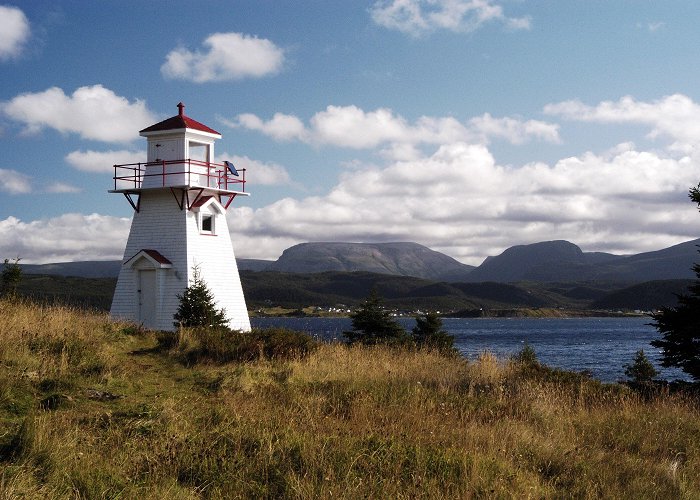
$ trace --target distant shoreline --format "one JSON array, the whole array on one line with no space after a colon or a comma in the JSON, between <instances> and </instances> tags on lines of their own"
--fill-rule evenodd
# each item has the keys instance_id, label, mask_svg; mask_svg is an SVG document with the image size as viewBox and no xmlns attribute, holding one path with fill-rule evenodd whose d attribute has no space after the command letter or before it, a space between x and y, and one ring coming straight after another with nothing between
<instances>
[{"instance_id":1,"label":"distant shoreline","mask_svg":"<svg viewBox=\"0 0 700 500\"><path fill-rule=\"evenodd\" d=\"M510 309L491 309L465 310L439 314L444 318L466 319L471 318L561 318L604 317L642 317L651 315L649 311L616 311L594 310L582 310L551 308L514 308ZM315 308L293 309L278 308L260 309L249 312L250 317L315 317L322 318L335 317L339 318L350 317L350 313L328 312L317 312ZM412 317L419 313L403 313L397 313L397 317Z\"/></svg>"}]
</instances>

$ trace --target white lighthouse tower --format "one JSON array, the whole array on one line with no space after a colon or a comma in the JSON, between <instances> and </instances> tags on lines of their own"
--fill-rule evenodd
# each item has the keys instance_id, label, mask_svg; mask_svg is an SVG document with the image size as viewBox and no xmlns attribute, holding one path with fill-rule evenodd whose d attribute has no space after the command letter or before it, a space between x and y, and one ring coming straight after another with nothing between
<instances>
[{"instance_id":1,"label":"white lighthouse tower","mask_svg":"<svg viewBox=\"0 0 700 500\"><path fill-rule=\"evenodd\" d=\"M186 116L183 103L179 103L177 115L140 131L140 135L147 138L147 163L115 165L114 186L110 193L122 193L135 210L110 313L115 318L131 320L153 329L174 330L174 317L179 305L178 295L183 293L197 271L212 293L218 309L224 309L231 328L248 332L251 328L226 219L226 210L236 196L245 195L245 170L237 171L230 162L214 163L214 141L222 137L218 132Z\"/></svg>"}]
</instances>

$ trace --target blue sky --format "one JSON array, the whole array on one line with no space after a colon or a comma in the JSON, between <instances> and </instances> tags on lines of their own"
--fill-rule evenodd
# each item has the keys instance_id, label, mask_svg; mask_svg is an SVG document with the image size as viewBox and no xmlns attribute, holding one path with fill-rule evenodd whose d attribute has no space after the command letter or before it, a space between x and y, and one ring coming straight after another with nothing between
<instances>
[{"instance_id":1,"label":"blue sky","mask_svg":"<svg viewBox=\"0 0 700 500\"><path fill-rule=\"evenodd\" d=\"M229 159L247 169L250 195L229 208L228 220L237 257L276 259L287 246L306 241L415 241L474 265L512 245L557 239L570 240L586 250L636 254L700 237L700 217L686 194L700 179L700 39L698 2L524 0L212 1L127 1L33 0L0 5L0 257L32 262L121 259L132 211L121 195L110 194L112 165L145 159L145 141L137 131L177 113L176 103L184 101L187 115L223 133L216 146L217 160Z\"/></svg>"}]
</instances>

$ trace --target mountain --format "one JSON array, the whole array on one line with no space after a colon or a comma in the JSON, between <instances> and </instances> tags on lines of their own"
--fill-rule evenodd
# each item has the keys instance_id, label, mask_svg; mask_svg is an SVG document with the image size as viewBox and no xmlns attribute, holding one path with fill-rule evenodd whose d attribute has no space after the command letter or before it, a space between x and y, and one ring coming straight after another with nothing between
<instances>
[{"instance_id":1,"label":"mountain","mask_svg":"<svg viewBox=\"0 0 700 500\"><path fill-rule=\"evenodd\" d=\"M634 283L653 280L686 279L693 277L692 267L694 262L698 260L697 248L700 243L699 239L672 246L666 249L629 256L619 256L597 252L593 253L585 253L576 245L567 241L558 240L511 247L498 256L488 258L468 275L466 281L473 282L493 281L498 282L515 282L528 281L543 282L610 281Z\"/></svg>"},{"instance_id":2,"label":"mountain","mask_svg":"<svg viewBox=\"0 0 700 500\"><path fill-rule=\"evenodd\" d=\"M35 275L39 274L44 275L51 275L68 276L88 278L100 278L117 277L121 266L121 261L82 261L80 262L68 262L45 264L20 264L23 273Z\"/></svg>"},{"instance_id":3,"label":"mountain","mask_svg":"<svg viewBox=\"0 0 700 500\"><path fill-rule=\"evenodd\" d=\"M621 256L599 252L584 252L575 244L561 240L514 246L497 256L489 257L477 268L463 264L448 256L415 243L304 243L287 248L277 261L250 259L237 259L240 271L273 271L290 273L349 272L365 272L414 277L436 281L455 282L494 282L503 283L526 282L561 283L603 282L627 285L655 280L693 279L692 265L700 259L697 252L700 238L656 251L627 256ZM24 273L94 278L117 277L121 261L91 261L35 265L21 264Z\"/></svg>"},{"instance_id":4,"label":"mountain","mask_svg":"<svg viewBox=\"0 0 700 500\"><path fill-rule=\"evenodd\" d=\"M405 242L389 243L318 243L298 244L285 250L278 260L270 265L266 270L272 271L302 273L314 273L330 271L351 272L359 271L404 276L410 276L441 281L463 281L474 267L463 264L448 256L416 243Z\"/></svg>"},{"instance_id":5,"label":"mountain","mask_svg":"<svg viewBox=\"0 0 700 500\"><path fill-rule=\"evenodd\" d=\"M270 265L274 263L274 261L258 259L236 259L239 271L264 271L268 269Z\"/></svg>"}]
</instances>

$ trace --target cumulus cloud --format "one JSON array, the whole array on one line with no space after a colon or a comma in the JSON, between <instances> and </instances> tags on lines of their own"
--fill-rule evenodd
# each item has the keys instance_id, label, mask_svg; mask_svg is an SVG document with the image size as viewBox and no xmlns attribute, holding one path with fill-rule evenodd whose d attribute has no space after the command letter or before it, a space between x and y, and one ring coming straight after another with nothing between
<instances>
[{"instance_id":1,"label":"cumulus cloud","mask_svg":"<svg viewBox=\"0 0 700 500\"><path fill-rule=\"evenodd\" d=\"M416 241L468 263L479 264L485 256L497 254L511 245L557 239L568 239L588 249L626 253L654 250L697 237L697 213L687 201L686 191L700 177L700 168L687 158L675 159L633 150L627 145L601 155L590 153L560 160L554 164L532 163L517 168L498 165L486 146L462 143L442 145L431 155L415 160L394 162L383 168L368 168L359 172L347 172L327 195L299 199L286 198L268 206L254 210L244 207L229 210L236 221L232 226L238 254L275 259L291 243L309 241Z\"/></svg>"},{"instance_id":2,"label":"cumulus cloud","mask_svg":"<svg viewBox=\"0 0 700 500\"><path fill-rule=\"evenodd\" d=\"M303 123L298 117L281 113L275 113L272 119L265 121L253 114L245 113L237 116L236 120L227 120L223 118L218 119L225 125L234 128L240 127L261 132L265 135L281 141L297 140L306 141L308 135Z\"/></svg>"},{"instance_id":3,"label":"cumulus cloud","mask_svg":"<svg viewBox=\"0 0 700 500\"><path fill-rule=\"evenodd\" d=\"M267 163L258 161L251 159L246 156L228 155L225 153L217 156L224 158L233 163L238 170L242 169L246 169L245 177L247 182L257 185L286 185L291 184L291 179L288 172L283 166L271 162Z\"/></svg>"},{"instance_id":4,"label":"cumulus cloud","mask_svg":"<svg viewBox=\"0 0 700 500\"><path fill-rule=\"evenodd\" d=\"M21 9L14 7L0 5L0 22L1 26L0 33L0 60L6 60L18 57L21 53L30 35L30 25L24 13Z\"/></svg>"},{"instance_id":5,"label":"cumulus cloud","mask_svg":"<svg viewBox=\"0 0 700 500\"><path fill-rule=\"evenodd\" d=\"M472 129L482 135L485 142L490 138L502 138L507 140L513 144L522 144L533 138L539 139L554 143L560 142L559 133L559 125L535 120L521 120L509 117L497 118L492 117L489 113L486 113L479 117L472 118L469 123Z\"/></svg>"},{"instance_id":6,"label":"cumulus cloud","mask_svg":"<svg viewBox=\"0 0 700 500\"><path fill-rule=\"evenodd\" d=\"M45 128L51 128L63 133L74 133L85 139L107 142L127 142L138 138L138 131L155 122L155 115L148 110L144 102L138 99L132 103L99 84L77 88L69 97L61 88L52 87L42 92L21 94L8 101L0 103L0 110L8 117L25 125L24 133L36 133Z\"/></svg>"},{"instance_id":7,"label":"cumulus cloud","mask_svg":"<svg viewBox=\"0 0 700 500\"><path fill-rule=\"evenodd\" d=\"M0 169L0 192L3 192L11 194L25 194L31 192L31 188L30 177L17 171L9 169Z\"/></svg>"},{"instance_id":8,"label":"cumulus cloud","mask_svg":"<svg viewBox=\"0 0 700 500\"><path fill-rule=\"evenodd\" d=\"M491 22L500 22L512 29L530 29L530 17L515 18L506 16L501 5L496 0L383 0L375 3L370 9L372 20L377 24L386 28L400 31L413 36L419 36L437 30L446 30L456 32L472 32Z\"/></svg>"},{"instance_id":9,"label":"cumulus cloud","mask_svg":"<svg viewBox=\"0 0 700 500\"><path fill-rule=\"evenodd\" d=\"M194 51L181 47L170 52L166 57L166 61L161 67L162 74L167 78L187 80L199 83L214 81L241 80L247 78L258 78L279 73L284 63L284 51L269 40L238 33L215 33L211 35L203 42L204 50Z\"/></svg>"},{"instance_id":10,"label":"cumulus cloud","mask_svg":"<svg viewBox=\"0 0 700 500\"><path fill-rule=\"evenodd\" d=\"M310 143L330 145L358 149L366 149L386 145L391 149L405 148L409 145L428 144L442 144L460 141L472 141L486 143L493 138L502 138L518 145L533 139L559 142L558 125L536 120L524 120L509 117L495 118L488 114L471 119L466 125L452 117L420 117L413 124L386 107L367 112L356 106L330 106L311 117L307 128L298 117L278 113L270 120L266 121L252 114L240 114L232 121L224 121L226 125L259 131L277 140L289 140L294 139Z\"/></svg>"},{"instance_id":11,"label":"cumulus cloud","mask_svg":"<svg viewBox=\"0 0 700 500\"><path fill-rule=\"evenodd\" d=\"M114 173L114 164L122 164L137 163L146 161L146 156L145 152L138 152L127 150L118 150L98 151L88 150L86 151L74 151L68 154L65 158L66 162L76 169L81 171L97 173Z\"/></svg>"},{"instance_id":12,"label":"cumulus cloud","mask_svg":"<svg viewBox=\"0 0 700 500\"><path fill-rule=\"evenodd\" d=\"M92 260L121 260L130 225L130 219L113 217L96 214L85 215L74 213L69 213L57 217L26 222L12 216L0 221L0 255L19 256L23 263L41 263Z\"/></svg>"},{"instance_id":13,"label":"cumulus cloud","mask_svg":"<svg viewBox=\"0 0 700 500\"><path fill-rule=\"evenodd\" d=\"M697 147L700 143L700 106L687 96L680 94L675 94L650 102L637 101L634 97L626 96L616 101L604 101L594 106L587 105L578 100L572 100L549 104L544 109L545 114L560 116L566 119L585 122L610 123L627 123L647 125L652 127L650 137L654 138L662 136L672 139L674 149L685 150L687 145Z\"/></svg>"}]
</instances>

